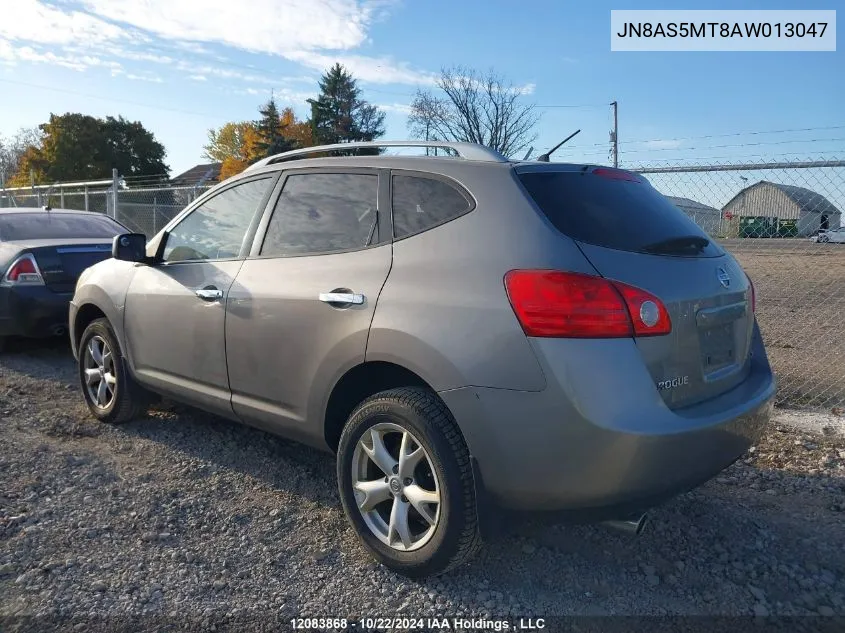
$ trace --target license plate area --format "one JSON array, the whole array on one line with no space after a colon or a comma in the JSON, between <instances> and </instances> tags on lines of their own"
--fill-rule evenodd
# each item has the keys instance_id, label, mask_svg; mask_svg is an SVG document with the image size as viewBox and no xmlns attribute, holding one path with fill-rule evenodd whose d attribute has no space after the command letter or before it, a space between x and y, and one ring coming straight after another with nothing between
<instances>
[{"instance_id":1,"label":"license plate area","mask_svg":"<svg viewBox=\"0 0 845 633\"><path fill-rule=\"evenodd\" d=\"M736 360L736 343L734 333L734 324L731 323L699 330L699 335L702 367L705 375L711 374L734 364Z\"/></svg>"}]
</instances>

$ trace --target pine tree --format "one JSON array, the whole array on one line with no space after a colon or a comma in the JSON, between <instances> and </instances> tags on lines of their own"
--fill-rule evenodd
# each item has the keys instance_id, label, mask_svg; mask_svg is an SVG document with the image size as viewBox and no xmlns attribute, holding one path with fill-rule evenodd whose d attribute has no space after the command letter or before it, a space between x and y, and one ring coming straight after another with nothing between
<instances>
[{"instance_id":1,"label":"pine tree","mask_svg":"<svg viewBox=\"0 0 845 633\"><path fill-rule=\"evenodd\" d=\"M312 107L311 126L313 139L318 144L328 144L359 141L372 141L384 135L384 122L385 114L376 107L361 98L361 92L354 77L341 64L336 64L323 75L319 82L320 94L316 99L308 100Z\"/></svg>"},{"instance_id":2,"label":"pine tree","mask_svg":"<svg viewBox=\"0 0 845 633\"><path fill-rule=\"evenodd\" d=\"M284 126L275 99L272 97L259 111L261 117L256 123L259 140L257 144L257 159L292 150L295 144L284 136Z\"/></svg>"}]
</instances>

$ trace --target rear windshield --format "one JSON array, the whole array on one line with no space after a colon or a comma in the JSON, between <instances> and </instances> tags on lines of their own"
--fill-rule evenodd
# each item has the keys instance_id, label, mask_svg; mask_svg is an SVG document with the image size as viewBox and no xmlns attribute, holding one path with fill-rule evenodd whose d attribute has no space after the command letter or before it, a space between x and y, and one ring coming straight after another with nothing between
<instances>
[{"instance_id":1,"label":"rear windshield","mask_svg":"<svg viewBox=\"0 0 845 633\"><path fill-rule=\"evenodd\" d=\"M0 214L0 241L36 240L43 239L81 238L108 238L126 232L122 226L106 216L58 213L45 212L35 213L14 213Z\"/></svg>"},{"instance_id":2,"label":"rear windshield","mask_svg":"<svg viewBox=\"0 0 845 633\"><path fill-rule=\"evenodd\" d=\"M563 172L544 171L519 173L518 177L540 209L560 232L578 241L619 250L675 255L714 256L723 254L721 248L712 241L693 220L656 190L641 176L638 181L621 180L586 172Z\"/></svg>"}]
</instances>

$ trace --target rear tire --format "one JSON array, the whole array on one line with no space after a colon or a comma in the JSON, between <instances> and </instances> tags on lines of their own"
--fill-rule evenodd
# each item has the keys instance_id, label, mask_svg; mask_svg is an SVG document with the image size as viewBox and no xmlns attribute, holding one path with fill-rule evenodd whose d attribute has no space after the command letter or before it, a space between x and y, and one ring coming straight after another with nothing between
<instances>
[{"instance_id":1,"label":"rear tire","mask_svg":"<svg viewBox=\"0 0 845 633\"><path fill-rule=\"evenodd\" d=\"M818 241L821 243L826 243L830 241L830 240L829 236L825 235L821 235L820 237L819 235Z\"/></svg>"},{"instance_id":2,"label":"rear tire","mask_svg":"<svg viewBox=\"0 0 845 633\"><path fill-rule=\"evenodd\" d=\"M106 423L118 424L130 421L140 415L146 407L146 400L143 390L129 375L116 337L110 324L107 319L102 318L92 321L85 330L80 340L79 350L78 373L84 399L92 414L99 420Z\"/></svg>"},{"instance_id":3,"label":"rear tire","mask_svg":"<svg viewBox=\"0 0 845 633\"><path fill-rule=\"evenodd\" d=\"M456 423L442 400L429 390L418 388L399 388L379 393L362 402L353 412L341 435L337 458L337 474L339 490L345 513L364 546L378 561L398 573L415 579L444 573L466 562L475 555L481 545L473 474L468 450ZM386 453L377 453L376 438L380 449L387 449Z\"/></svg>"}]
</instances>

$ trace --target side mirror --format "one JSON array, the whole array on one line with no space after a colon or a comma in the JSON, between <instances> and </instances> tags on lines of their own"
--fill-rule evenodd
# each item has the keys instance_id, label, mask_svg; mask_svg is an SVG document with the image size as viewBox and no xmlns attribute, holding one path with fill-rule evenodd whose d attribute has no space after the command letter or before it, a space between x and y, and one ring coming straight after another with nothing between
<instances>
[{"instance_id":1,"label":"side mirror","mask_svg":"<svg viewBox=\"0 0 845 633\"><path fill-rule=\"evenodd\" d=\"M120 234L114 238L112 248L112 257L119 260L134 262L143 262L147 260L146 253L146 235L138 233Z\"/></svg>"}]
</instances>

